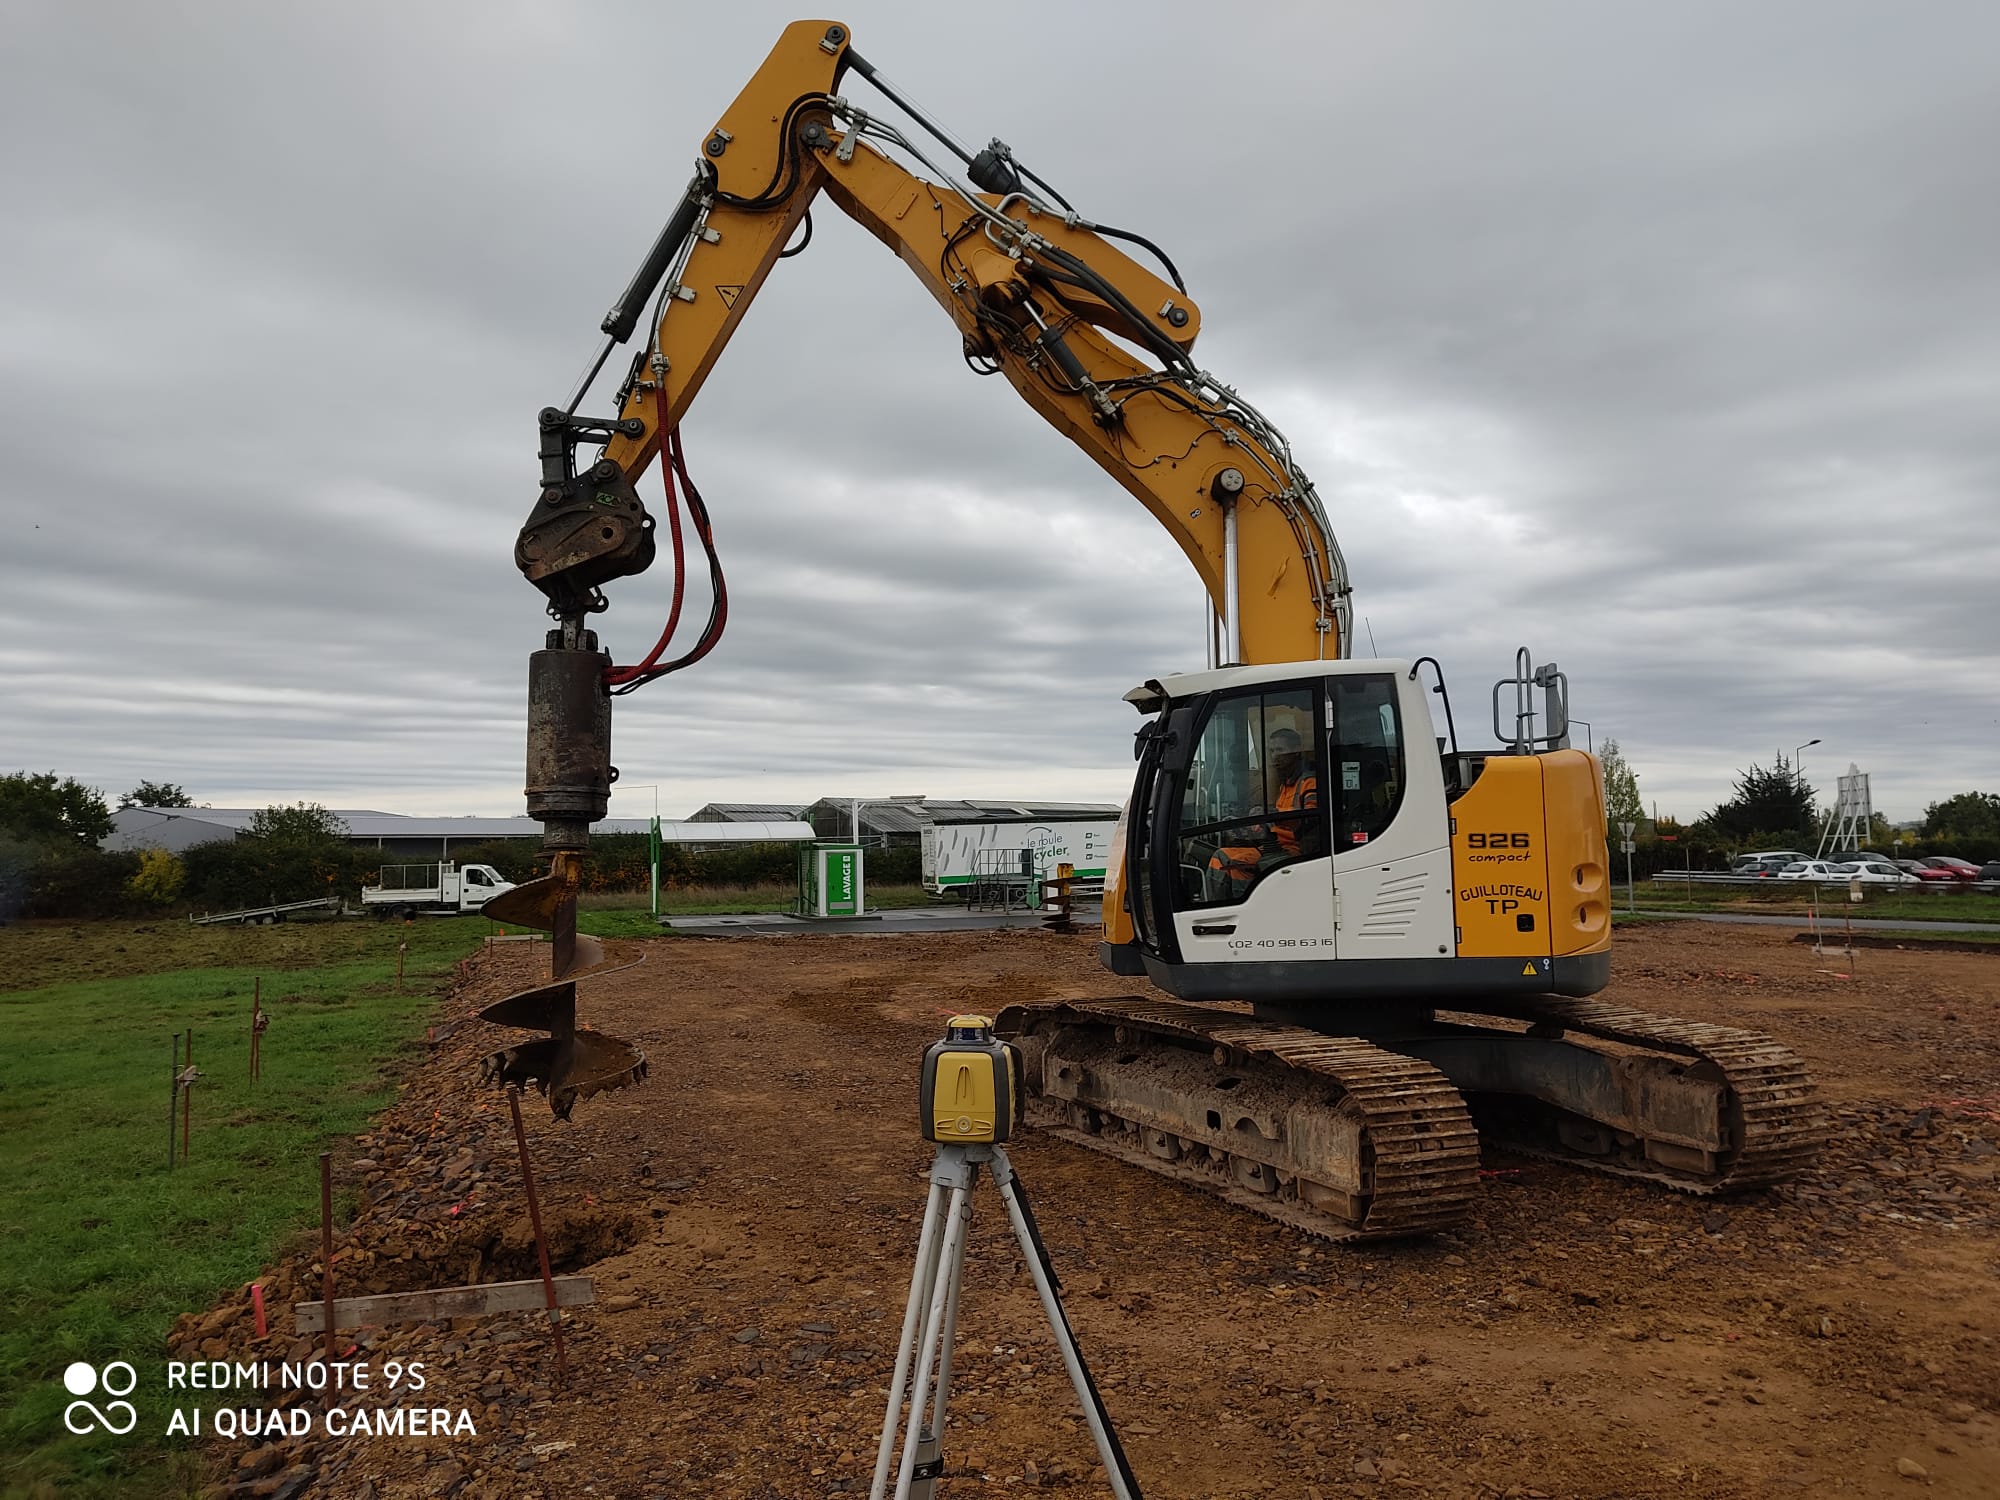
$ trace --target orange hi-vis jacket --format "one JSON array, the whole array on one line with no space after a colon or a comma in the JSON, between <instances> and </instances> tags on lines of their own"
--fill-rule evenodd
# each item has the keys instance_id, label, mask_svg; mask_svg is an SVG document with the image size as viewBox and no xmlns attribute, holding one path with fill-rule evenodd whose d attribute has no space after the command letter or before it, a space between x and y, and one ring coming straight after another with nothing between
<instances>
[{"instance_id":1,"label":"orange hi-vis jacket","mask_svg":"<svg viewBox=\"0 0 2000 1500\"><path fill-rule=\"evenodd\" d=\"M1316 775L1308 771L1294 781L1280 787L1275 809L1278 814L1296 813L1318 808L1319 800ZM1288 856L1299 854L1301 827L1297 822L1274 825L1272 833L1281 851Z\"/></svg>"},{"instance_id":2,"label":"orange hi-vis jacket","mask_svg":"<svg viewBox=\"0 0 2000 1500\"><path fill-rule=\"evenodd\" d=\"M1220 847L1210 860L1210 868L1228 879L1239 893L1246 890L1255 880L1261 864L1262 850L1253 844ZM1308 772L1297 779L1280 787L1274 810L1278 814L1291 814L1317 809L1319 804L1316 774ZM1297 856L1301 848L1301 826L1295 822L1271 826L1269 831L1281 854L1287 857Z\"/></svg>"}]
</instances>

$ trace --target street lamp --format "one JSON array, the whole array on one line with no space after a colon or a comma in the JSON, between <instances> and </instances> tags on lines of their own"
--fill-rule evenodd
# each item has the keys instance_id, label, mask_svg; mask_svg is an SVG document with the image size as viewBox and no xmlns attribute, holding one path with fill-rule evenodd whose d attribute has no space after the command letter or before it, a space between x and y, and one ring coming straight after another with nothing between
<instances>
[{"instance_id":1,"label":"street lamp","mask_svg":"<svg viewBox=\"0 0 2000 1500\"><path fill-rule=\"evenodd\" d=\"M1803 785L1802 766L1802 757L1803 749L1822 744L1822 739L1814 738L1795 749L1795 779L1799 784Z\"/></svg>"},{"instance_id":2,"label":"street lamp","mask_svg":"<svg viewBox=\"0 0 2000 1500\"><path fill-rule=\"evenodd\" d=\"M1805 787L1802 770L1802 760L1803 750L1822 743L1821 739L1815 738L1795 749L1794 771L1795 775L1795 788L1803 792ZM1811 820L1814 824L1818 823L1816 806L1809 810L1811 814ZM1819 846L1815 851L1815 855L1824 851L1824 835L1822 833Z\"/></svg>"}]
</instances>

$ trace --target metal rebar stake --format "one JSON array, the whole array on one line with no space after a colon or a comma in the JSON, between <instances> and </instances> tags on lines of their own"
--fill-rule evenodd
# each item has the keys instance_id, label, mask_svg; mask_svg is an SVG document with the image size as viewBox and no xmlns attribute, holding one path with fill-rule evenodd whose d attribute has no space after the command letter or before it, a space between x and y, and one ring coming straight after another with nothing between
<instances>
[{"instance_id":1,"label":"metal rebar stake","mask_svg":"<svg viewBox=\"0 0 2000 1500\"><path fill-rule=\"evenodd\" d=\"M322 1284L325 1325L325 1360L329 1366L335 1362L337 1354L335 1292L333 1257L332 1154L324 1150L319 1157L321 1194Z\"/></svg>"},{"instance_id":2,"label":"metal rebar stake","mask_svg":"<svg viewBox=\"0 0 2000 1500\"><path fill-rule=\"evenodd\" d=\"M894 1500L932 1500L942 1467L941 1447L947 1421L953 1346L969 1234L972 1193L981 1165L989 1165L1116 1499L1141 1500L1121 1449L1112 1433L1044 1263L1043 1252L1004 1150L997 1145L940 1144L930 1172L931 1187L880 1440L869 1500L886 1500L893 1442L905 1400L909 1407Z\"/></svg>"},{"instance_id":3,"label":"metal rebar stake","mask_svg":"<svg viewBox=\"0 0 2000 1500\"><path fill-rule=\"evenodd\" d=\"M551 1269L551 1264L542 1224L529 1149L519 1104L519 1087L509 1087L507 1093L536 1249L556 1358L558 1383L567 1386L567 1369L563 1322Z\"/></svg>"}]
</instances>

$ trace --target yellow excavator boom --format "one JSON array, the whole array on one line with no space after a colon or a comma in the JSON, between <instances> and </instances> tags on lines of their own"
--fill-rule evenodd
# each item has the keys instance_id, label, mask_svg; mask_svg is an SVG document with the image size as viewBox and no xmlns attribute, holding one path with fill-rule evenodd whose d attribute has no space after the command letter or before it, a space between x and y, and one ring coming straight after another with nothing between
<instances>
[{"instance_id":1,"label":"yellow excavator boom","mask_svg":"<svg viewBox=\"0 0 2000 1500\"><path fill-rule=\"evenodd\" d=\"M1200 310L1183 290L1141 265L1081 220L1026 192L983 192L918 176L886 153L921 154L903 132L836 94L842 75L859 66L847 27L830 21L793 23L708 136L688 198L694 214L662 287L650 345L637 356L621 393L620 416L639 430L612 435L604 455L635 482L661 445L663 412L668 431L681 420L770 272L822 194L896 254L957 325L968 361L1004 375L1029 405L1129 491L1173 537L1198 572L1220 619L1238 624L1225 654L1249 664L1347 655L1348 587L1343 563L1314 492L1273 426L1188 358L1200 328ZM631 294L605 324L634 316Z\"/></svg>"}]
</instances>

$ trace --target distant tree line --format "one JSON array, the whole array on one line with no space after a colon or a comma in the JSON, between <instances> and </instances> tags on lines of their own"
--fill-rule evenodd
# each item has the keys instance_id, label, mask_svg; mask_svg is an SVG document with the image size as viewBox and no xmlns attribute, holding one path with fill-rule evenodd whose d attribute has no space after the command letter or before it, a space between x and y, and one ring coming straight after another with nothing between
<instances>
[{"instance_id":1,"label":"distant tree line","mask_svg":"<svg viewBox=\"0 0 2000 1500\"><path fill-rule=\"evenodd\" d=\"M1752 850L1794 848L1816 852L1829 814L1819 806L1817 791L1781 753L1768 768L1754 762L1734 777L1732 795L1687 825L1670 818L1646 818L1635 775L1616 739L1607 739L1600 753L1605 779L1608 842L1614 873L1622 878L1626 867L1617 826L1629 822L1635 826L1634 874L1641 879L1667 869L1726 870L1732 855ZM1860 847L1893 859L1951 855L1981 864L2000 858L2000 794L1965 792L1928 806L1919 829L1900 833L1876 814Z\"/></svg>"},{"instance_id":2,"label":"distant tree line","mask_svg":"<svg viewBox=\"0 0 2000 1500\"><path fill-rule=\"evenodd\" d=\"M14 917L83 918L215 912L337 894L351 899L393 859L374 847L350 843L342 820L317 803L274 805L256 813L242 836L201 843L175 853L163 849L103 850L98 844L112 829L111 809L103 795L70 777L19 772L0 776L0 922ZM742 888L789 883L796 877L798 851L791 845L755 844L700 851L669 843L660 854L663 890L697 886ZM643 832L594 835L585 883L591 892L646 891L650 882L649 836ZM545 869L535 838L467 844L452 851L453 863L489 863L514 882L531 878ZM919 853L914 847L869 852L868 877L872 883L910 883L918 879ZM175 784L140 782L117 806L193 807L193 801Z\"/></svg>"}]
</instances>

